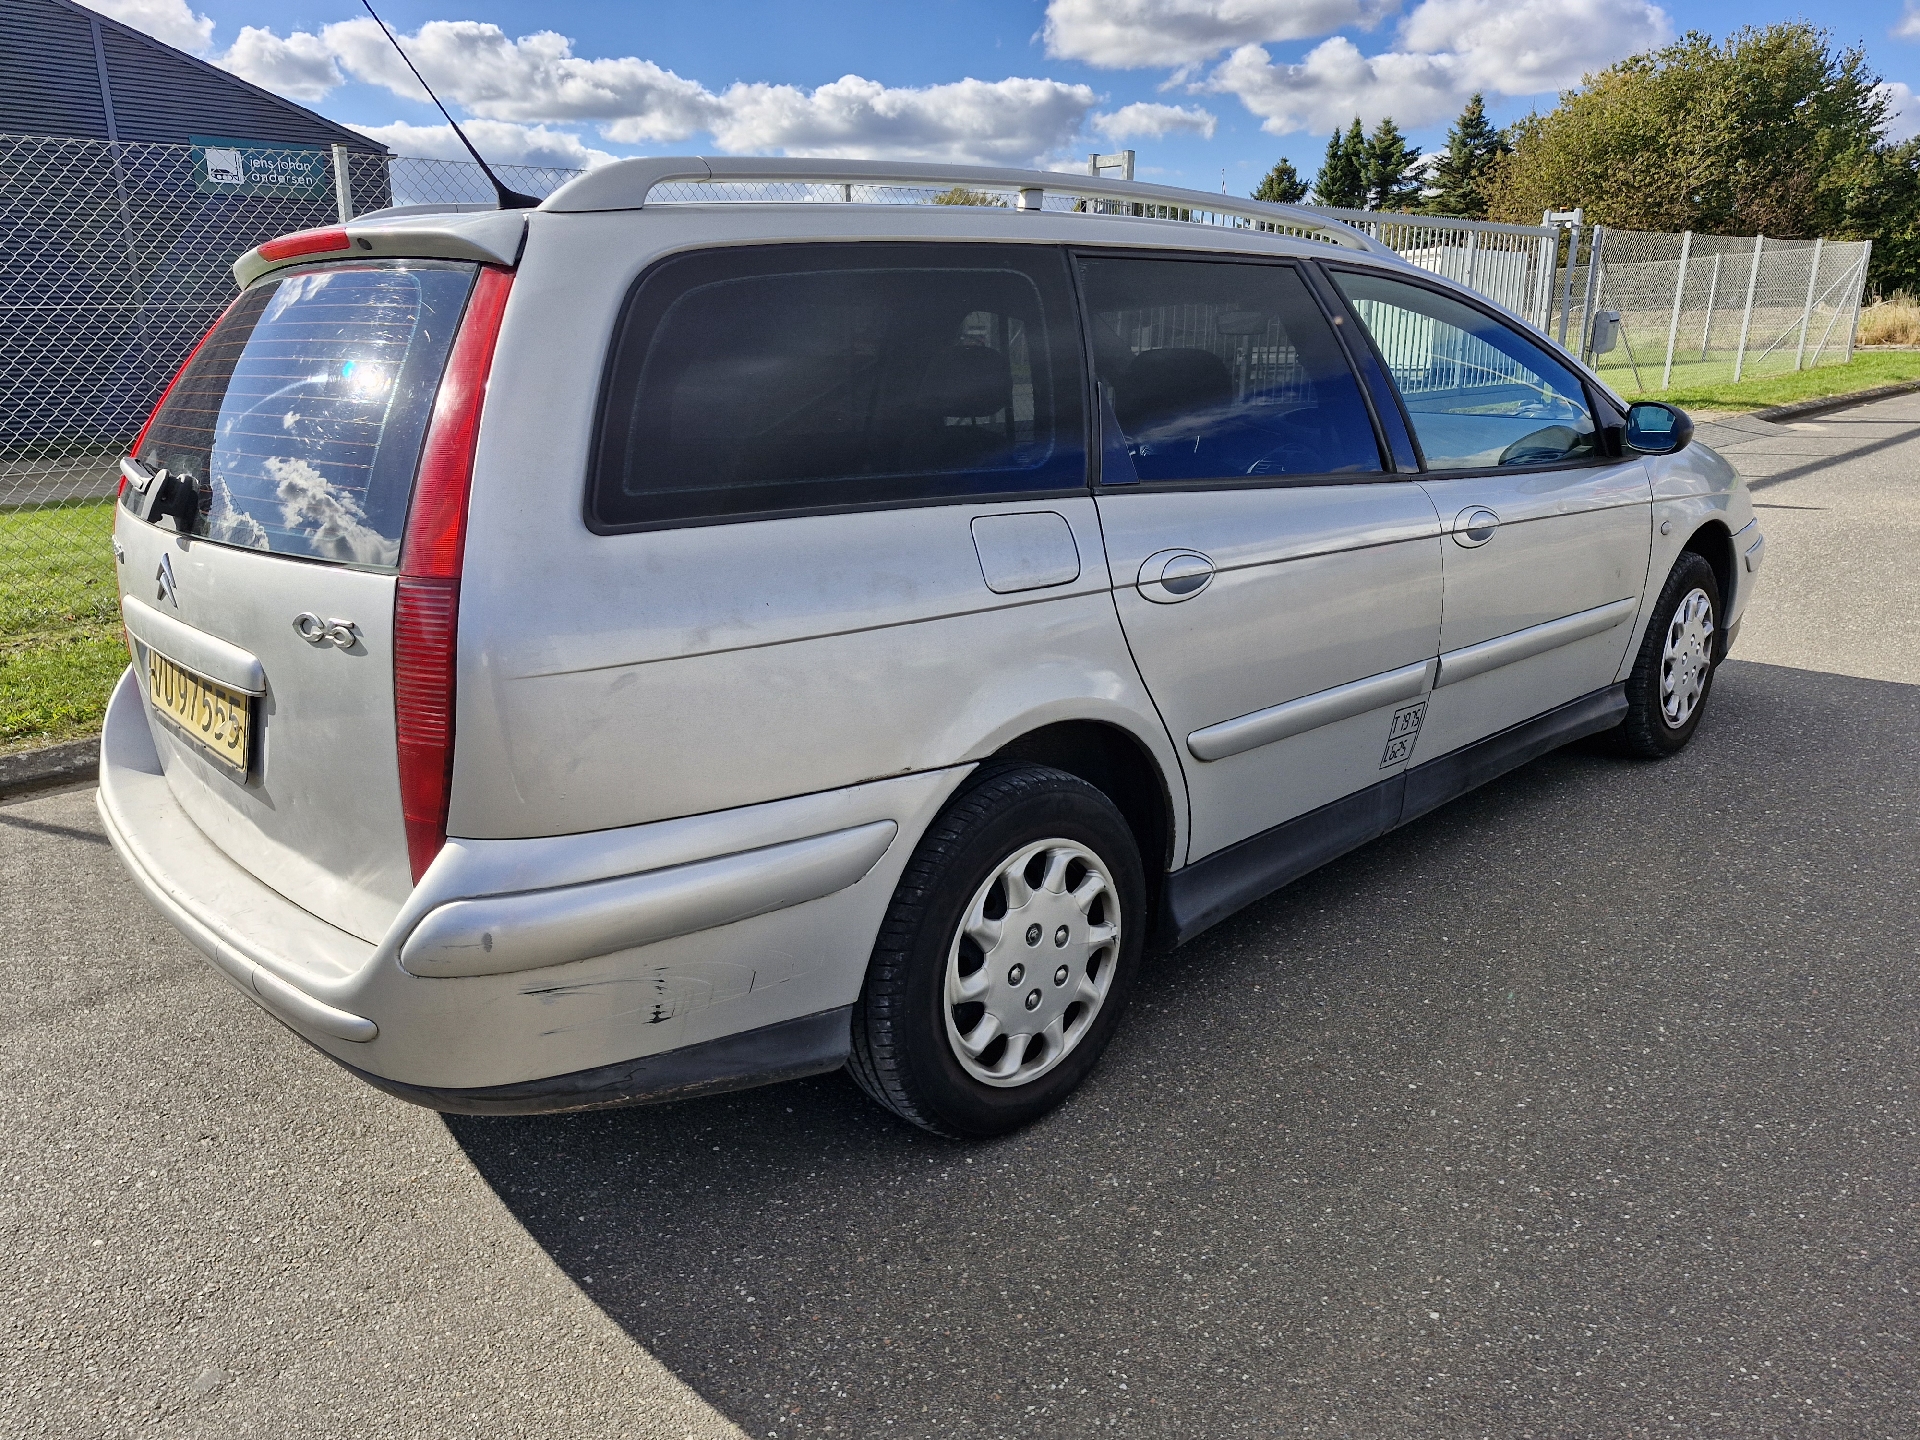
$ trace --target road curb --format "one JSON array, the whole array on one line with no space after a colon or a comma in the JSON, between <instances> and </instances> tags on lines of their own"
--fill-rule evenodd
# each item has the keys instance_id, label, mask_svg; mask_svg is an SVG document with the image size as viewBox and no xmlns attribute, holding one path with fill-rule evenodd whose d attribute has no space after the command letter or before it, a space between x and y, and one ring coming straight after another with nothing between
<instances>
[{"instance_id":1,"label":"road curb","mask_svg":"<svg viewBox=\"0 0 1920 1440\"><path fill-rule=\"evenodd\" d=\"M99 737L86 739L0 757L0 800L51 787L95 780L98 771Z\"/></svg>"},{"instance_id":2,"label":"road curb","mask_svg":"<svg viewBox=\"0 0 1920 1440\"><path fill-rule=\"evenodd\" d=\"M1770 422L1778 422L1807 418L1837 410L1920 391L1920 380L1894 383L1844 395L1824 397L1747 412L1750 417Z\"/></svg>"}]
</instances>

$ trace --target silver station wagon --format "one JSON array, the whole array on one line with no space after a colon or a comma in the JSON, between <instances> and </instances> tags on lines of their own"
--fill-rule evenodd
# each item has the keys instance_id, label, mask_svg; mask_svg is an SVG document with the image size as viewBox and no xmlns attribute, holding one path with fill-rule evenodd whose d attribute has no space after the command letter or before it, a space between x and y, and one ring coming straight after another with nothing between
<instances>
[{"instance_id":1,"label":"silver station wagon","mask_svg":"<svg viewBox=\"0 0 1920 1440\"><path fill-rule=\"evenodd\" d=\"M1178 944L1273 889L1549 749L1603 733L1627 756L1661 757L1689 742L1751 591L1763 548L1746 490L1677 410L1622 401L1519 319L1313 211L1115 181L1022 171L802 161L639 159L596 169L530 210L394 210L265 243L235 264L241 293L185 365L125 462L114 539L133 663L110 702L98 802L113 844L152 903L263 1009L352 1072L407 1101L468 1114L556 1111L664 1100L846 1067L875 1101L936 1132L988 1136L1041 1115L1082 1081L1117 1028L1144 949Z\"/></svg>"}]
</instances>

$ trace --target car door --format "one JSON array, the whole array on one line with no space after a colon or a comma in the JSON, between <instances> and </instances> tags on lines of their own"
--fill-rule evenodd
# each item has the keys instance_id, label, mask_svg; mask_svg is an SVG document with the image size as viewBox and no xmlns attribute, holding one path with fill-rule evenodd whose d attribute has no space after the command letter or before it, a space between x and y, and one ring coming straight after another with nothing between
<instances>
[{"instance_id":1,"label":"car door","mask_svg":"<svg viewBox=\"0 0 1920 1440\"><path fill-rule=\"evenodd\" d=\"M1299 265L1280 260L1080 253L1076 259L1099 396L1102 460L1097 500L1123 629L1184 766L1191 801L1192 862L1359 792L1374 792L1358 819L1361 836L1389 828L1398 816L1400 775L1416 735L1438 640L1441 568L1438 517L1419 483L1388 471L1368 403L1330 320Z\"/></svg>"},{"instance_id":2,"label":"car door","mask_svg":"<svg viewBox=\"0 0 1920 1440\"><path fill-rule=\"evenodd\" d=\"M1356 268L1329 267L1390 375L1423 458L1424 480L1448 537L1443 547L1444 599L1437 678L1419 745L1422 759L1433 759L1605 690L1616 681L1646 584L1651 538L1650 478L1642 460L1609 458L1592 396L1575 370L1519 326L1434 286Z\"/></svg>"}]
</instances>

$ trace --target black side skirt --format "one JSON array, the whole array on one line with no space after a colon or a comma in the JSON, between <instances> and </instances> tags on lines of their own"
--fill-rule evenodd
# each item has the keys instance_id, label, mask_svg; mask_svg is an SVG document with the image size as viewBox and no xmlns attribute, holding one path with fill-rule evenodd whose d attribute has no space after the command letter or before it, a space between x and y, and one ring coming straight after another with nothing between
<instances>
[{"instance_id":1,"label":"black side skirt","mask_svg":"<svg viewBox=\"0 0 1920 1440\"><path fill-rule=\"evenodd\" d=\"M850 1050L850 1005L654 1055L578 1072L497 1086L461 1089L416 1086L388 1079L339 1062L369 1084L412 1103L449 1114L506 1115L583 1111L674 1101L795 1079L840 1068Z\"/></svg>"},{"instance_id":2,"label":"black side skirt","mask_svg":"<svg viewBox=\"0 0 1920 1440\"><path fill-rule=\"evenodd\" d=\"M1623 685L1614 685L1590 694L1234 844L1168 876L1157 938L1169 946L1183 943L1220 920L1316 868L1482 784L1572 741L1613 728L1627 713Z\"/></svg>"}]
</instances>

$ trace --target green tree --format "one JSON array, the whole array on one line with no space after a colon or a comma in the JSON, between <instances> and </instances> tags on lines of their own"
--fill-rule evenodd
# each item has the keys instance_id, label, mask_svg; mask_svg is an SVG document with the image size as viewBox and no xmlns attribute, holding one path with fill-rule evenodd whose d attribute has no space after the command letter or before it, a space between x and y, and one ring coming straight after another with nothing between
<instances>
[{"instance_id":1,"label":"green tree","mask_svg":"<svg viewBox=\"0 0 1920 1440\"><path fill-rule=\"evenodd\" d=\"M1319 205L1337 208L1361 209L1366 207L1368 196L1368 153L1367 142L1360 118L1356 116L1346 133L1336 129L1331 136L1323 164L1313 183L1313 201Z\"/></svg>"},{"instance_id":2,"label":"green tree","mask_svg":"<svg viewBox=\"0 0 1920 1440\"><path fill-rule=\"evenodd\" d=\"M1485 218L1488 212L1488 182L1493 168L1510 150L1504 134L1487 120L1482 93L1473 93L1448 135L1446 149L1435 160L1428 177L1433 191L1425 197L1422 208L1426 213L1467 218Z\"/></svg>"},{"instance_id":3,"label":"green tree","mask_svg":"<svg viewBox=\"0 0 1920 1440\"><path fill-rule=\"evenodd\" d=\"M1307 195L1308 185L1299 175L1292 162L1284 157L1278 160L1254 192L1252 198L1269 203L1296 204Z\"/></svg>"},{"instance_id":4,"label":"green tree","mask_svg":"<svg viewBox=\"0 0 1920 1440\"><path fill-rule=\"evenodd\" d=\"M1421 157L1421 149L1408 145L1406 138L1390 116L1383 117L1365 143L1366 208L1384 211L1403 211L1412 207L1421 195L1422 188L1417 167Z\"/></svg>"},{"instance_id":5,"label":"green tree","mask_svg":"<svg viewBox=\"0 0 1920 1440\"><path fill-rule=\"evenodd\" d=\"M1511 130L1513 153L1496 164L1489 189L1493 215L1536 223L1543 210L1580 205L1595 222L1626 228L1800 237L1837 234L1859 207L1862 194L1884 188L1886 102L1860 48L1834 49L1827 32L1797 20L1738 32L1719 45L1699 31L1586 77L1580 90L1565 92L1553 112L1526 117Z\"/></svg>"}]
</instances>

